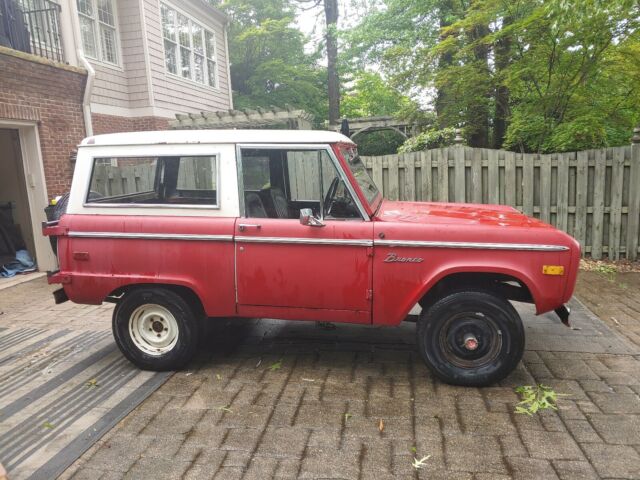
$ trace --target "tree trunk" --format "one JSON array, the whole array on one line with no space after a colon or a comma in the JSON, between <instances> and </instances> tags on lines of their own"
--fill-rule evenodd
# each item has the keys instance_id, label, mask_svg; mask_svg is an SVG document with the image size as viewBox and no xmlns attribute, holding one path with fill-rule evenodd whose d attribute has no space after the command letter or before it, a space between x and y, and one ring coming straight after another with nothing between
<instances>
[{"instance_id":1,"label":"tree trunk","mask_svg":"<svg viewBox=\"0 0 640 480\"><path fill-rule=\"evenodd\" d=\"M435 108L437 124L440 129L445 128L448 124L445 113L448 100L448 97L445 86L442 86L437 89L435 101ZM439 17L439 25L441 30L445 27L449 26L451 22L451 14L453 7L450 0L441 2ZM442 71L452 64L453 60L453 54L447 50L446 52L441 53L437 61L437 70ZM440 34L439 39L439 43L446 39L446 35Z\"/></svg>"},{"instance_id":2,"label":"tree trunk","mask_svg":"<svg viewBox=\"0 0 640 480\"><path fill-rule=\"evenodd\" d=\"M493 147L497 149L502 148L508 125L510 113L509 108L510 92L508 88L504 83L504 71L509 65L511 61L511 36L503 36L496 42L495 47L496 86L495 95L495 113L493 139ZM503 20L503 28L511 24L511 18L506 16Z\"/></svg>"},{"instance_id":3,"label":"tree trunk","mask_svg":"<svg viewBox=\"0 0 640 480\"><path fill-rule=\"evenodd\" d=\"M340 118L340 102L339 79L337 69L337 63L338 49L336 33L337 32L338 6L337 0L324 0L324 7L327 31L326 36L327 59L328 65L328 89L329 111L329 124L337 124Z\"/></svg>"},{"instance_id":4,"label":"tree trunk","mask_svg":"<svg viewBox=\"0 0 640 480\"><path fill-rule=\"evenodd\" d=\"M470 103L469 108L468 126L469 132L469 146L486 148L489 143L489 113L488 100L490 96L490 91L482 92ZM490 77L490 72L488 63L489 53L489 48L486 44L479 42L474 48L474 59L477 64L479 73L486 78ZM476 41L488 35L490 29L485 25L476 25L470 33L471 41Z\"/></svg>"}]
</instances>

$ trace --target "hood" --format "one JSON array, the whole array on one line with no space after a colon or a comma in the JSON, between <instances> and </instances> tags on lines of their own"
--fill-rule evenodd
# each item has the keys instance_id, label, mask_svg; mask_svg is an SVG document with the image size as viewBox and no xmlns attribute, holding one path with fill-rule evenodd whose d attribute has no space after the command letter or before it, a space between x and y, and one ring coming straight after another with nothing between
<instances>
[{"instance_id":1,"label":"hood","mask_svg":"<svg viewBox=\"0 0 640 480\"><path fill-rule=\"evenodd\" d=\"M477 204L426 202L409 202L384 200L378 211L377 215L378 221L416 223L471 225L512 226L535 228L554 228L538 219L528 217L510 206Z\"/></svg>"}]
</instances>

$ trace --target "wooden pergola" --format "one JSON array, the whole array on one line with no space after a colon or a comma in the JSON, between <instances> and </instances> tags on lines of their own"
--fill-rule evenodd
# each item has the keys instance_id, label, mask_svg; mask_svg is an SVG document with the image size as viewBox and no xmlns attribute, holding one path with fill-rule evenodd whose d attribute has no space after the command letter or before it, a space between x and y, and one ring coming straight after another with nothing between
<instances>
[{"instance_id":1,"label":"wooden pergola","mask_svg":"<svg viewBox=\"0 0 640 480\"><path fill-rule=\"evenodd\" d=\"M347 118L349 129L349 137L353 138L362 133L383 130L394 130L404 137L405 139L413 136L413 125L409 123L390 116L378 116L374 117ZM337 131L341 131L341 124L334 124L330 126Z\"/></svg>"},{"instance_id":2,"label":"wooden pergola","mask_svg":"<svg viewBox=\"0 0 640 480\"><path fill-rule=\"evenodd\" d=\"M263 108L207 112L201 112L197 114L176 114L176 120L170 121L170 128L175 129L249 129L253 128L260 129L293 129L298 130L311 129L313 125L313 115L301 109L294 109L290 107L282 108L270 107L272 108Z\"/></svg>"}]
</instances>

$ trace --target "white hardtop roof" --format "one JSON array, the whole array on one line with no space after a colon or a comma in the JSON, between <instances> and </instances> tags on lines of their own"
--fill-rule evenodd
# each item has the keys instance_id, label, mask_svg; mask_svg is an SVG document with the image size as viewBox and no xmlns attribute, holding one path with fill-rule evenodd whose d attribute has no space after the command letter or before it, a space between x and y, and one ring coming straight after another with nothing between
<instances>
[{"instance_id":1,"label":"white hardtop roof","mask_svg":"<svg viewBox=\"0 0 640 480\"><path fill-rule=\"evenodd\" d=\"M276 143L291 144L320 144L341 142L354 143L349 138L337 132L317 130L246 130L242 129L234 130L177 130L130 132L98 135L86 138L81 142L81 146L141 145L166 144L270 144Z\"/></svg>"}]
</instances>

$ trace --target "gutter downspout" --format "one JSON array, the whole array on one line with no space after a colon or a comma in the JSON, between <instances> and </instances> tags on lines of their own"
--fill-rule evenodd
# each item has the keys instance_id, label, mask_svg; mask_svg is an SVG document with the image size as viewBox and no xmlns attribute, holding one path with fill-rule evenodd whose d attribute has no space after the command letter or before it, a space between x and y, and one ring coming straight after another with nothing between
<instances>
[{"instance_id":1,"label":"gutter downspout","mask_svg":"<svg viewBox=\"0 0 640 480\"><path fill-rule=\"evenodd\" d=\"M86 136L88 137L93 135L93 130L92 123L90 102L93 86L95 75L95 71L84 55L82 49L78 48L77 53L78 57L83 66L87 71L87 77L83 99L83 115L85 124Z\"/></svg>"},{"instance_id":2,"label":"gutter downspout","mask_svg":"<svg viewBox=\"0 0 640 480\"><path fill-rule=\"evenodd\" d=\"M68 1L71 11L73 20L73 31L74 43L77 47L76 52L79 61L83 68L85 68L87 72L87 77L82 104L86 136L88 137L93 135L93 131L90 106L93 87L96 72L85 56L82 47L81 37L78 16L77 6L75 1Z\"/></svg>"},{"instance_id":3,"label":"gutter downspout","mask_svg":"<svg viewBox=\"0 0 640 480\"><path fill-rule=\"evenodd\" d=\"M233 111L233 91L231 83L230 66L230 55L228 45L228 36L230 20L229 22L228 18L224 25L224 32L225 48L227 76L228 87L229 101L229 109Z\"/></svg>"}]
</instances>

